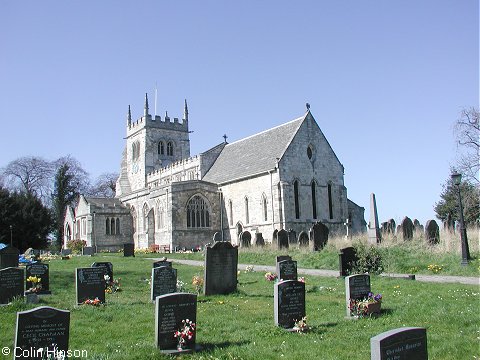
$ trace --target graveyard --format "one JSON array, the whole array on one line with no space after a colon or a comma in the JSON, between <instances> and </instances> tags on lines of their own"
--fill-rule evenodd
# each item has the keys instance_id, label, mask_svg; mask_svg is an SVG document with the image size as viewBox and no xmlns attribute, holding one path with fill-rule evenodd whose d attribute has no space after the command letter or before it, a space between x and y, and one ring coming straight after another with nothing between
<instances>
[{"instance_id":1,"label":"graveyard","mask_svg":"<svg viewBox=\"0 0 480 360\"><path fill-rule=\"evenodd\" d=\"M1 307L0 331L2 335L2 346L13 350L15 338L17 312L24 312L43 306L70 311L68 348L72 350L85 350L88 355L87 359L165 359L173 357L160 351L156 340L158 303L152 302L152 274L161 269L167 274L154 276L160 279L177 279L177 291L192 294L188 301L196 300L196 352L179 357L197 359L301 359L313 356L323 359L370 359L372 349L379 349L382 342L388 342L381 334L400 328L426 328L428 359L471 359L478 355L478 318L480 299L478 286L442 283L428 283L399 278L370 275L368 284L373 292L382 294L381 314L354 319L346 317L346 281L344 277L304 276L304 282L295 281L296 268L313 268L338 269L338 248L328 244L323 250L314 253L300 250L238 249L238 263L254 265L247 270L241 270L235 274L237 281L236 289L231 288L228 279L223 289L205 291L192 284L192 278L210 276L203 267L183 265L175 262L176 258L204 260L205 253L165 254L137 253L135 257L125 257L120 253L100 253L93 256L71 256L64 260L60 258L45 261L49 266L49 295L40 295L39 304L28 304L21 298ZM101 264L111 263L112 276L119 284L120 291L104 294L105 300L96 305L78 304L76 285L79 269L88 269L109 271L109 267L92 267L92 263ZM448 268L450 254L440 252L425 260L421 253L410 250L409 264L416 264L419 273L428 272L427 266L434 261L443 265L445 274L478 276L478 260L471 262L467 268ZM306 314L307 332L286 331L293 324L284 323L285 309L293 308L297 317ZM261 265L276 266L276 256L288 254L292 259L285 258L277 268L286 281L266 281L264 271L258 271ZM287 297L289 302L277 305L274 299ZM398 263L403 263L405 258L397 249ZM401 269L399 264L389 264L391 271ZM168 261L155 262L164 256L168 256ZM219 278L213 268L213 279ZM0 355L3 360L13 356ZM478 259L477 249L472 253Z\"/></svg>"}]
</instances>

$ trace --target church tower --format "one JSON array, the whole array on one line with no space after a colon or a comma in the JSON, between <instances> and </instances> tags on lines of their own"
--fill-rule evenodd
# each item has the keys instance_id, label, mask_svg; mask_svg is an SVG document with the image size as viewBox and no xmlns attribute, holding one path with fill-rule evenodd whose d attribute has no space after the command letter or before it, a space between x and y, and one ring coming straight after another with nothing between
<instances>
[{"instance_id":1,"label":"church tower","mask_svg":"<svg viewBox=\"0 0 480 360\"><path fill-rule=\"evenodd\" d=\"M184 105L184 115L182 121L177 118L170 119L167 112L162 120L161 116L153 116L149 114L148 94L145 94L144 113L137 121L132 121L130 106L128 110L127 123L126 150L124 156L125 169L121 169L127 173L131 192L146 188L146 176L151 172L167 166L173 163L190 157L190 145L188 125L188 109L186 99Z\"/></svg>"}]
</instances>

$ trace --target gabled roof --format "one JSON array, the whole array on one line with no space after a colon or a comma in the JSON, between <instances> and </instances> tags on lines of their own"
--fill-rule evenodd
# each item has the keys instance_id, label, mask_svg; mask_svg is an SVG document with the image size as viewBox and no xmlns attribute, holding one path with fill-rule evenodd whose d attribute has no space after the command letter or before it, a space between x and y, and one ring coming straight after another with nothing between
<instances>
[{"instance_id":1,"label":"gabled roof","mask_svg":"<svg viewBox=\"0 0 480 360\"><path fill-rule=\"evenodd\" d=\"M85 197L86 202L88 203L99 207L104 206L123 206L119 199L117 198L101 198L89 197Z\"/></svg>"},{"instance_id":2,"label":"gabled roof","mask_svg":"<svg viewBox=\"0 0 480 360\"><path fill-rule=\"evenodd\" d=\"M205 175L202 180L214 183L224 183L262 173L275 168L277 163L277 159L281 158L307 115L308 111L304 116L281 125L226 145L211 168Z\"/></svg>"}]
</instances>

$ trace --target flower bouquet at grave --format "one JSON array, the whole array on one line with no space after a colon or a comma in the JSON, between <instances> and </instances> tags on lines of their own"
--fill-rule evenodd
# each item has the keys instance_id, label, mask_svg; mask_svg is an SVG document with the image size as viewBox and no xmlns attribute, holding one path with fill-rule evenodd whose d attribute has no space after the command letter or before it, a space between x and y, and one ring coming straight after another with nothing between
<instances>
[{"instance_id":1,"label":"flower bouquet at grave","mask_svg":"<svg viewBox=\"0 0 480 360\"><path fill-rule=\"evenodd\" d=\"M302 320L295 321L295 323L293 329L295 331L299 333L305 333L309 331L310 329L307 323L307 318L306 316L301 319Z\"/></svg>"},{"instance_id":2,"label":"flower bouquet at grave","mask_svg":"<svg viewBox=\"0 0 480 360\"><path fill-rule=\"evenodd\" d=\"M31 286L26 292L27 293L37 293L41 291L42 289L41 278L36 276L30 276L25 280L32 285Z\"/></svg>"},{"instance_id":3,"label":"flower bouquet at grave","mask_svg":"<svg viewBox=\"0 0 480 360\"><path fill-rule=\"evenodd\" d=\"M268 281L275 281L277 279L277 275L275 273L267 272L265 275L265 279Z\"/></svg>"},{"instance_id":4,"label":"flower bouquet at grave","mask_svg":"<svg viewBox=\"0 0 480 360\"><path fill-rule=\"evenodd\" d=\"M382 294L377 294L375 295L371 292L369 292L366 298L362 299L351 299L349 304L350 312L352 316L363 317L371 315L375 313L380 313L380 309L382 298Z\"/></svg>"},{"instance_id":5,"label":"flower bouquet at grave","mask_svg":"<svg viewBox=\"0 0 480 360\"><path fill-rule=\"evenodd\" d=\"M188 319L184 320L182 320L182 327L178 330L174 332L174 336L177 340L177 349L180 350L187 348L187 344L189 340L191 340L194 336L196 328L196 324L192 321Z\"/></svg>"},{"instance_id":6,"label":"flower bouquet at grave","mask_svg":"<svg viewBox=\"0 0 480 360\"><path fill-rule=\"evenodd\" d=\"M86 305L98 306L102 303L101 302L97 296L94 300L88 299L87 299L82 303Z\"/></svg>"},{"instance_id":7,"label":"flower bouquet at grave","mask_svg":"<svg viewBox=\"0 0 480 360\"><path fill-rule=\"evenodd\" d=\"M194 286L197 293L198 294L200 293L203 287L204 281L202 277L197 275L195 275L192 279L192 285Z\"/></svg>"},{"instance_id":8,"label":"flower bouquet at grave","mask_svg":"<svg viewBox=\"0 0 480 360\"><path fill-rule=\"evenodd\" d=\"M120 282L121 278L118 278L112 281L110 279L109 275L104 275L104 277L106 284L105 292L111 294L113 293L122 291L121 287L120 286Z\"/></svg>"}]
</instances>

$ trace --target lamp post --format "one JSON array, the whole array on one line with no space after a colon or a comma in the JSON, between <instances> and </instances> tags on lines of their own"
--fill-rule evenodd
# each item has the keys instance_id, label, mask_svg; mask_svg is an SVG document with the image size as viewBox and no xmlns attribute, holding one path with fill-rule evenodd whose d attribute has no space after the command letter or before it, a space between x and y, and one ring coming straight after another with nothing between
<instances>
[{"instance_id":1,"label":"lamp post","mask_svg":"<svg viewBox=\"0 0 480 360\"><path fill-rule=\"evenodd\" d=\"M10 233L11 237L10 242L10 246L14 247L13 246L13 227L12 225L8 226L10 227Z\"/></svg>"},{"instance_id":2,"label":"lamp post","mask_svg":"<svg viewBox=\"0 0 480 360\"><path fill-rule=\"evenodd\" d=\"M462 174L455 172L451 174L451 176L453 183L456 187L458 192L459 214L460 222L460 235L461 239L462 259L461 264L465 266L468 265L468 261L471 259L469 251L467 235L465 226L464 221L463 210L460 187Z\"/></svg>"}]
</instances>

